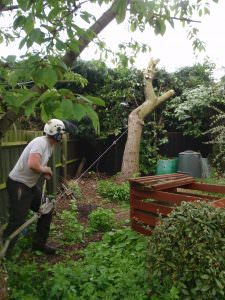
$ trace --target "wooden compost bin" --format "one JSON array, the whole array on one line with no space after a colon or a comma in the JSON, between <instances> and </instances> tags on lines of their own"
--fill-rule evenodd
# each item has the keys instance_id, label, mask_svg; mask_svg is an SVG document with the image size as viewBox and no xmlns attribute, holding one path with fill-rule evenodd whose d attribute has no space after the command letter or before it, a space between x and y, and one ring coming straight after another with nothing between
<instances>
[{"instance_id":1,"label":"wooden compost bin","mask_svg":"<svg viewBox=\"0 0 225 300\"><path fill-rule=\"evenodd\" d=\"M159 216L166 217L173 209L184 201L190 202L199 201L204 201L209 202L209 205L220 208L225 208L225 185L215 185L196 182L194 178L181 173L177 173L173 174L168 174L152 176L141 177L129 180L130 184L130 216L132 229L146 235L151 235L152 230L159 220ZM224 194L224 197L219 197L216 193Z\"/></svg>"}]
</instances>

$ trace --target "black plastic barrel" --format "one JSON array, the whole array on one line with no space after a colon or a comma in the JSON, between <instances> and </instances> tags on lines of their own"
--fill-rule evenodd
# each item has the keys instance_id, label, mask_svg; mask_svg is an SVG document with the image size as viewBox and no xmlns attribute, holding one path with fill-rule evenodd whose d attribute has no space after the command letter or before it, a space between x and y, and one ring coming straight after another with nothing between
<instances>
[{"instance_id":1,"label":"black plastic barrel","mask_svg":"<svg viewBox=\"0 0 225 300\"><path fill-rule=\"evenodd\" d=\"M201 154L197 152L195 152L191 150L189 150L179 153L178 158L178 172L182 172L192 176L195 177L201 178L202 171L201 164Z\"/></svg>"}]
</instances>

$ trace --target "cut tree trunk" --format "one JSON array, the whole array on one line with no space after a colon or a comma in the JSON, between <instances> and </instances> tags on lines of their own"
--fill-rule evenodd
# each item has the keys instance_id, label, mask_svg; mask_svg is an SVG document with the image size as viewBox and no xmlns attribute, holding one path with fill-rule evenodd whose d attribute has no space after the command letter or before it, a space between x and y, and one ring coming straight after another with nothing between
<instances>
[{"instance_id":1,"label":"cut tree trunk","mask_svg":"<svg viewBox=\"0 0 225 300\"><path fill-rule=\"evenodd\" d=\"M129 115L128 122L128 135L127 139L123 158L122 171L122 178L126 178L130 177L130 174L135 174L139 168L139 154L141 137L142 133L143 123L141 123L139 116L137 112L138 111L134 111Z\"/></svg>"},{"instance_id":2,"label":"cut tree trunk","mask_svg":"<svg viewBox=\"0 0 225 300\"><path fill-rule=\"evenodd\" d=\"M145 99L144 103L131 112L128 119L128 134L124 152L122 165L121 172L119 176L121 179L125 180L131 177L139 172L139 159L140 145L143 127L145 118L161 104L174 95L174 91L170 90L160 96L156 96L152 83L155 75L156 69L155 70L158 60L151 59L149 63L148 67L144 74L144 78L145 82L144 89Z\"/></svg>"}]
</instances>

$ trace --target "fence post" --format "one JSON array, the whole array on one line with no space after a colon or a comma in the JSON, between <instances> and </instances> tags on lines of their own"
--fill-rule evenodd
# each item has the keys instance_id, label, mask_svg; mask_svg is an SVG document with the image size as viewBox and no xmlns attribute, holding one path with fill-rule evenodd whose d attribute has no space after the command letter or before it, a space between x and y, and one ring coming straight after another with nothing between
<instances>
[{"instance_id":1,"label":"fence post","mask_svg":"<svg viewBox=\"0 0 225 300\"><path fill-rule=\"evenodd\" d=\"M68 150L68 139L66 134L63 135L62 144L62 160L63 176L64 180L68 179L67 178L67 166Z\"/></svg>"},{"instance_id":2,"label":"fence post","mask_svg":"<svg viewBox=\"0 0 225 300\"><path fill-rule=\"evenodd\" d=\"M57 179L56 175L57 177L56 170L56 155L55 150L53 147L52 160L52 170L53 174L52 179L52 191L50 191L54 194L56 194L57 188Z\"/></svg>"}]
</instances>

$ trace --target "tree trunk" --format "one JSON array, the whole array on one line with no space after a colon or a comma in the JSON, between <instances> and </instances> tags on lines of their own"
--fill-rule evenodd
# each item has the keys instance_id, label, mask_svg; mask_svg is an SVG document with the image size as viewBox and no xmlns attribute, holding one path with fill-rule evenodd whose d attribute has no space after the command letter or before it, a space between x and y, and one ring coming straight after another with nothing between
<instances>
[{"instance_id":1,"label":"tree trunk","mask_svg":"<svg viewBox=\"0 0 225 300\"><path fill-rule=\"evenodd\" d=\"M158 97L155 94L152 84L156 71L155 68L159 60L155 60L151 59L149 63L147 70L145 71L144 78L145 82L144 89L145 99L144 103L131 112L128 119L128 134L124 152L122 165L121 172L119 176L121 179L125 180L139 172L139 155L141 138L142 134L142 130L144 125L144 119L162 103L174 95L174 91L171 90Z\"/></svg>"},{"instance_id":2,"label":"tree trunk","mask_svg":"<svg viewBox=\"0 0 225 300\"><path fill-rule=\"evenodd\" d=\"M4 265L3 266L3 262L0 261L0 299L3 300L7 300L9 299L8 295L7 280L7 272Z\"/></svg>"},{"instance_id":3,"label":"tree trunk","mask_svg":"<svg viewBox=\"0 0 225 300\"><path fill-rule=\"evenodd\" d=\"M142 132L143 125L141 122L137 112L133 111L129 116L128 121L128 134L125 148L123 157L122 168L122 178L126 178L130 177L130 174L136 174L139 168L139 156L140 144Z\"/></svg>"},{"instance_id":4,"label":"tree trunk","mask_svg":"<svg viewBox=\"0 0 225 300\"><path fill-rule=\"evenodd\" d=\"M120 0L116 0L111 6L87 31L89 31L93 32L93 38L89 40L88 39L80 38L79 41L79 52L69 51L64 55L63 60L65 64L70 68L81 53L96 36L114 19L116 15L116 13L114 9L115 2ZM7 111L0 119L0 138L2 138L5 133L16 120L19 116L12 111ZM128 0L127 5L130 4Z\"/></svg>"}]
</instances>

